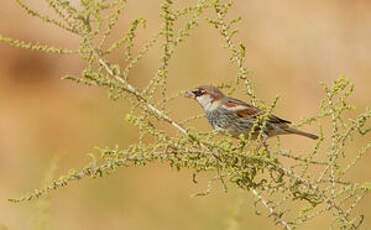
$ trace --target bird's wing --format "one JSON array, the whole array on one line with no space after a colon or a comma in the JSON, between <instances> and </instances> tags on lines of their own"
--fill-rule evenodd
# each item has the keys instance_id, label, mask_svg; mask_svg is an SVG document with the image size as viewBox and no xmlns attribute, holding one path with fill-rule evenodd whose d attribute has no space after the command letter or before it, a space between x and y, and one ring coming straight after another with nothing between
<instances>
[{"instance_id":1,"label":"bird's wing","mask_svg":"<svg viewBox=\"0 0 371 230\"><path fill-rule=\"evenodd\" d=\"M240 100L228 97L225 104L223 106L225 109L230 110L235 112L241 117L252 118L256 118L261 115L264 115L265 111L258 108L254 106ZM290 124L291 122L280 118L272 114L268 116L269 120L269 121L273 123Z\"/></svg>"}]
</instances>

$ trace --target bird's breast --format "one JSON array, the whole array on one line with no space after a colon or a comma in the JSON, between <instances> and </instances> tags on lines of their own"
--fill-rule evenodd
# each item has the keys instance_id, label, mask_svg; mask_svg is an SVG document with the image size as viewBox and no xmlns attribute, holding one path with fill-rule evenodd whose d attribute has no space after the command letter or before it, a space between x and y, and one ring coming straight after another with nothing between
<instances>
[{"instance_id":1,"label":"bird's breast","mask_svg":"<svg viewBox=\"0 0 371 230\"><path fill-rule=\"evenodd\" d=\"M220 109L221 110L217 109L219 110L205 111L207 119L214 129L225 129L229 127L233 121L232 115L225 111Z\"/></svg>"},{"instance_id":2,"label":"bird's breast","mask_svg":"<svg viewBox=\"0 0 371 230\"><path fill-rule=\"evenodd\" d=\"M205 111L206 115L207 118L212 127L216 130L224 130L229 132L232 136L236 136L237 137L241 134L247 135L250 131L253 125L255 120L253 119L248 119L245 117L241 117L233 111L228 110L224 109L216 109L218 110L210 111ZM255 130L259 130L258 126Z\"/></svg>"}]
</instances>

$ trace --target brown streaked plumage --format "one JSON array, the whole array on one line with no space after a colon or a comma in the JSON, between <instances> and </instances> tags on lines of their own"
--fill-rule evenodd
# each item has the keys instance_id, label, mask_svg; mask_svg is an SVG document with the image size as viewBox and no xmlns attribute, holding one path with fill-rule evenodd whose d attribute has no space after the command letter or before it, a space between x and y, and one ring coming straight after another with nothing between
<instances>
[{"instance_id":1,"label":"brown streaked plumage","mask_svg":"<svg viewBox=\"0 0 371 230\"><path fill-rule=\"evenodd\" d=\"M251 133L252 138L256 139L260 132L262 124L262 120L258 120L258 127L252 130L254 124L258 118L266 112L254 106L240 100L226 96L216 87L209 85L202 85L186 93L185 96L193 98L201 105L205 112L207 118L212 127L217 130L224 130L236 138L242 134L247 136ZM278 135L295 134L307 137L312 139L316 139L319 137L310 133L299 130L289 126L291 122L280 118L272 114L269 115L262 133L262 141L258 148L260 148L267 138Z\"/></svg>"}]
</instances>

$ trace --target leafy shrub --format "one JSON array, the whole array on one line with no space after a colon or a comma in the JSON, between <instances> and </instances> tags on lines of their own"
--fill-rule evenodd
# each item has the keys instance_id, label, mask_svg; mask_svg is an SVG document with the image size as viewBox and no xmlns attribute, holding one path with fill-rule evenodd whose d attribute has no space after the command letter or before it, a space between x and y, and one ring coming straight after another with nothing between
<instances>
[{"instance_id":1,"label":"leafy shrub","mask_svg":"<svg viewBox=\"0 0 371 230\"><path fill-rule=\"evenodd\" d=\"M371 115L371 109L355 116L353 107L346 101L353 91L353 86L348 79L341 77L331 85L321 84L326 95L320 104L321 112L297 123L297 127L315 123L319 125L320 138L315 142L311 152L299 154L281 148L278 137L271 146L260 151L256 150L257 143L242 137L237 140L227 137L222 137L214 131L203 133L190 125L191 121L202 118L201 114L179 121L173 119L167 105L170 101L177 100L184 92L171 96L167 95L168 68L170 61L177 53L176 48L189 37L194 29L204 20L219 32L225 46L231 53L229 60L237 66L239 71L232 81L219 85L231 93L238 89L246 93L253 104L266 110L265 118L273 111L278 101L278 96L269 107L258 100L245 63L246 49L243 43L235 42L234 36L239 31L235 28L242 17L228 18L228 13L234 1L212 0L200 0L186 7L176 8L171 0L164 1L161 7L162 27L141 47L139 52L134 52L137 30L146 26L146 19L142 17L135 18L130 22L129 29L117 40L111 43L107 42L128 1L81 0L78 6L69 1L53 0L46 1L55 12L56 17L45 15L38 10L33 9L21 0L14 0L30 15L80 37L80 46L73 50L17 40L0 35L0 41L16 47L44 52L65 55L78 55L87 63L80 76L68 75L62 77L82 84L106 88L111 99L128 101L132 109L126 116L127 121L137 126L139 135L138 142L125 148L113 147L99 148L100 158L93 156L91 162L80 170L70 170L67 175L62 176L44 187L36 190L18 199L8 199L13 202L32 200L52 191L66 186L73 181L89 177L95 178L110 174L119 168L137 166L145 166L149 163L157 161L180 170L186 168L194 171L194 182L201 172L212 172L216 176L210 180L209 190L194 195L199 196L209 194L212 182L221 182L226 192L231 185L252 193L256 198L255 205L261 204L274 222L287 229L292 229L324 213L333 214L333 225L343 229L358 229L361 225L364 217L355 215L352 211L371 188L371 183L358 184L346 179L347 172L367 153L371 146L371 142L359 147L356 157L351 158L347 146L353 139L365 136L371 130L366 124ZM161 62L153 76L145 87L141 88L129 83L131 69L156 45L162 48ZM116 52L123 54L125 65L113 64L106 56ZM353 115L351 119L344 119L344 113L350 111ZM174 135L170 135L167 130L170 126L178 132ZM331 126L323 125L323 120L330 120ZM330 130L329 137L323 134L322 130ZM294 203L296 208L286 208Z\"/></svg>"}]
</instances>

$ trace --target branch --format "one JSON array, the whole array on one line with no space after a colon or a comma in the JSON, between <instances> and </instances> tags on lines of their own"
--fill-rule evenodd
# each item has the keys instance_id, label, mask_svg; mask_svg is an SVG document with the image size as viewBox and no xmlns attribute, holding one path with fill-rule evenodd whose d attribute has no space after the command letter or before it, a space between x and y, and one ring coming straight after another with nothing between
<instances>
[{"instance_id":1,"label":"branch","mask_svg":"<svg viewBox=\"0 0 371 230\"><path fill-rule=\"evenodd\" d=\"M97 57L99 62L112 77L125 86L127 91L135 96L140 100L145 103L146 106L159 117L173 126L181 132L185 134L188 134L186 130L179 124L172 119L164 113L158 109L148 102L148 100L141 95L134 87L125 80L119 76L115 74L114 73L109 67L107 63L95 52L94 52Z\"/></svg>"},{"instance_id":2,"label":"branch","mask_svg":"<svg viewBox=\"0 0 371 230\"><path fill-rule=\"evenodd\" d=\"M263 205L264 206L268 209L271 214L272 215L276 217L278 222L284 226L287 230L291 230L292 229L289 224L278 215L271 206L270 207L268 203L255 189L251 189L251 191L258 199Z\"/></svg>"}]
</instances>

